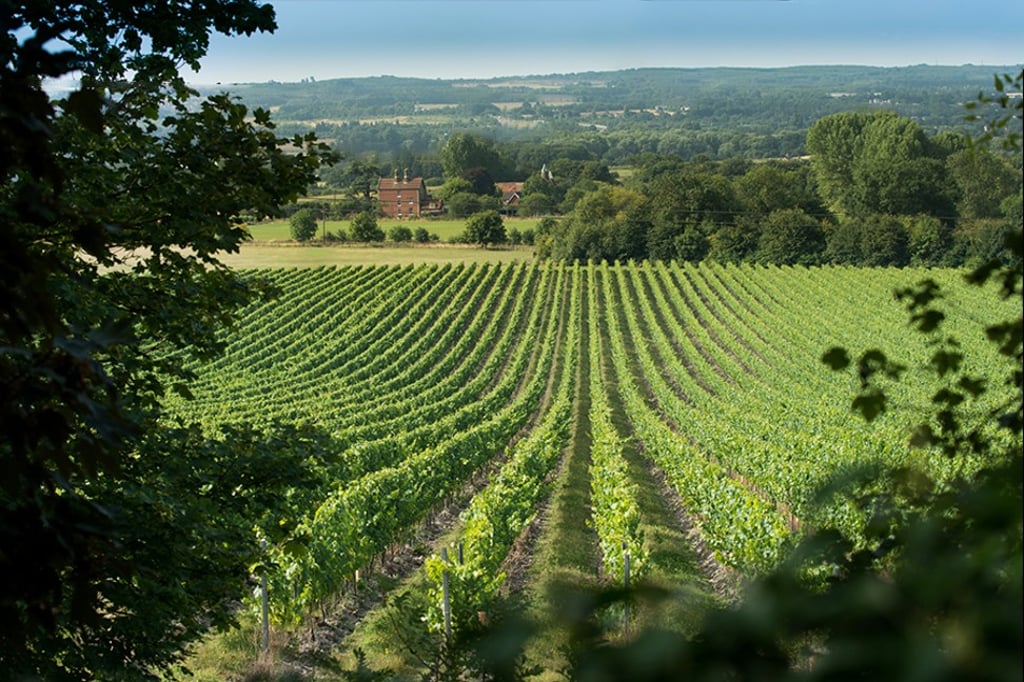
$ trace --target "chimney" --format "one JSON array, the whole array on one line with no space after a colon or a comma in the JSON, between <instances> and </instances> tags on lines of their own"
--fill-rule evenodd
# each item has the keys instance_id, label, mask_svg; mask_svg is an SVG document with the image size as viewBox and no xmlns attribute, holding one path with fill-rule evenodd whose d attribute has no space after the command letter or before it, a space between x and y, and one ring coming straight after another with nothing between
<instances>
[{"instance_id":1,"label":"chimney","mask_svg":"<svg viewBox=\"0 0 1024 682\"><path fill-rule=\"evenodd\" d=\"M397 182L399 179L399 170L396 168L395 167L393 176L395 181Z\"/></svg>"},{"instance_id":2,"label":"chimney","mask_svg":"<svg viewBox=\"0 0 1024 682\"><path fill-rule=\"evenodd\" d=\"M408 182L409 180L409 169L405 167L404 172L403 182Z\"/></svg>"}]
</instances>

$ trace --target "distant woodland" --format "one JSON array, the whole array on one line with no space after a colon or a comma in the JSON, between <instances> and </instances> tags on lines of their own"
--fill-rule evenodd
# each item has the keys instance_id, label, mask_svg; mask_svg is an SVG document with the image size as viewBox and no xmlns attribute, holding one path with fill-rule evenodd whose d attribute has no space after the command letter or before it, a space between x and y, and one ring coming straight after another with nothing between
<instances>
[{"instance_id":1,"label":"distant woodland","mask_svg":"<svg viewBox=\"0 0 1024 682\"><path fill-rule=\"evenodd\" d=\"M270 109L282 132L313 132L333 145L343 161L321 173L320 191L334 200L306 207L333 218L373 211L377 178L400 172L423 178L445 205L447 217L465 218L502 208L497 182L521 182L517 215L549 217L535 233L515 234L515 240L536 245L539 256L574 260L665 259L771 263L885 265L962 265L988 259L1003 249L1008 228L1021 222L1021 154L969 148L967 139L979 124L967 122L965 105L990 86L994 74L1020 69L988 66L877 68L844 65L771 69L650 69L482 80L433 80L390 77L237 85L230 90L248 104Z\"/></svg>"},{"instance_id":2,"label":"distant woodland","mask_svg":"<svg viewBox=\"0 0 1024 682\"><path fill-rule=\"evenodd\" d=\"M835 112L887 109L912 118L930 132L963 128L963 104L992 82L993 73L1017 70L1007 66L921 66L906 67L818 66L760 69L746 68L646 69L477 80L416 79L390 76L291 83L236 84L221 86L251 105L270 109L282 133L312 130L350 155L376 153L383 162L410 153L435 155L452 132L474 132L498 142L556 142L612 165L622 164L638 153L670 154L690 158L701 155L711 159L789 157L805 155L805 132L817 119Z\"/></svg>"}]
</instances>

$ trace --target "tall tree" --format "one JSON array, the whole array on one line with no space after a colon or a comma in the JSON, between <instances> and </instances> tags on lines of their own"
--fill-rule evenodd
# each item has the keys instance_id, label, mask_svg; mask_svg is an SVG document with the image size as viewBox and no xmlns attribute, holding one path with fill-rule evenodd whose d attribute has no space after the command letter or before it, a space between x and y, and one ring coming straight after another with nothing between
<instances>
[{"instance_id":1,"label":"tall tree","mask_svg":"<svg viewBox=\"0 0 1024 682\"><path fill-rule=\"evenodd\" d=\"M935 155L941 153L940 145L931 144L918 123L889 111L868 113L842 113L825 117L816 122L808 131L807 144L822 195L829 209L841 217L861 217L876 213L899 215L927 214L948 217L954 208L943 161Z\"/></svg>"},{"instance_id":2,"label":"tall tree","mask_svg":"<svg viewBox=\"0 0 1024 682\"><path fill-rule=\"evenodd\" d=\"M280 460L286 481L270 477L259 490L244 462L233 471L209 453L224 443L190 428L161 429L161 398L169 389L187 393L183 356L209 357L221 347L219 328L262 287L221 264L217 254L237 250L247 233L240 214L270 214L305 190L328 151L311 135L279 140L265 110L252 111L223 94L197 102L177 71L180 63L198 69L213 30L230 35L273 30L273 8L250 0L166 1L94 0L62 4L4 0L1 14L6 32L0 43L0 468L0 665L5 675L47 679L143 677L176 661L184 645L211 625L231 622L231 600L246 593L247 567L256 554L251 501L302 483L302 458ZM78 73L77 89L59 98L44 87L47 79ZM254 459L267 454L257 446L264 435L239 431L230 448L254 444Z\"/></svg>"},{"instance_id":3,"label":"tall tree","mask_svg":"<svg viewBox=\"0 0 1024 682\"><path fill-rule=\"evenodd\" d=\"M381 176L381 169L375 158L356 159L351 162L346 169L343 177L347 187L353 196L357 196L365 202L369 202L371 195L376 189Z\"/></svg>"},{"instance_id":4,"label":"tall tree","mask_svg":"<svg viewBox=\"0 0 1024 682\"><path fill-rule=\"evenodd\" d=\"M500 176L503 170L500 156L493 142L478 135L467 133L456 133L451 135L440 150L440 158L445 177L449 179L463 177L468 170L477 167L486 169L492 176Z\"/></svg>"},{"instance_id":5,"label":"tall tree","mask_svg":"<svg viewBox=\"0 0 1024 682\"><path fill-rule=\"evenodd\" d=\"M703 259L709 247L708 236L716 224L731 222L739 206L731 184L725 176L707 172L674 171L657 175L650 183L645 192L652 227L648 237L648 251L651 258L668 259L679 258L698 261Z\"/></svg>"},{"instance_id":6,"label":"tall tree","mask_svg":"<svg viewBox=\"0 0 1024 682\"><path fill-rule=\"evenodd\" d=\"M1003 213L1001 205L1007 198L1021 192L1021 173L1019 169L1015 170L1006 160L984 149L971 149L954 152L946 160L948 170L956 189L956 204L958 216L964 218L993 218L1002 217Z\"/></svg>"}]
</instances>

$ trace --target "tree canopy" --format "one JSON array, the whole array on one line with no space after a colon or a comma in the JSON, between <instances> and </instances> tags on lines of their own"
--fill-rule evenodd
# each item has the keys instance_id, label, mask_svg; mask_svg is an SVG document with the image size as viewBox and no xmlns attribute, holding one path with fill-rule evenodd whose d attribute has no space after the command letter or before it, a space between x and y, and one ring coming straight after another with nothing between
<instances>
[{"instance_id":1,"label":"tree canopy","mask_svg":"<svg viewBox=\"0 0 1024 682\"><path fill-rule=\"evenodd\" d=\"M316 217L311 209L305 208L294 213L289 219L290 232L293 239L297 241L308 241L316 235L317 226Z\"/></svg>"},{"instance_id":2,"label":"tree canopy","mask_svg":"<svg viewBox=\"0 0 1024 682\"><path fill-rule=\"evenodd\" d=\"M256 556L255 527L277 539L280 518L263 525L264 496L304 487L314 475L308 453L282 449L278 477L256 485L247 472L224 466L223 448L250 452L253 465L268 458L267 432L227 427L219 433L205 433L190 425L160 429L160 401L168 390L187 394L187 357L209 357L222 345L220 328L263 287L220 264L217 254L236 250L248 234L241 215L269 215L304 191L330 153L311 134L279 139L266 111L249 109L223 93L197 100L177 72L182 64L198 69L213 31L236 36L275 28L271 6L247 0L139 4L128 0L89 0L73 3L4 2L0 70L0 388L0 635L0 666L8 675L53 678L147 676L176 662L186 644L210 627L232 621L231 599L247 590L248 567ZM73 91L51 95L48 80L78 74Z\"/></svg>"},{"instance_id":3,"label":"tree canopy","mask_svg":"<svg viewBox=\"0 0 1024 682\"><path fill-rule=\"evenodd\" d=\"M497 211L488 210L474 214L467 220L465 232L465 240L484 246L489 246L505 242L507 238L503 218Z\"/></svg>"}]
</instances>

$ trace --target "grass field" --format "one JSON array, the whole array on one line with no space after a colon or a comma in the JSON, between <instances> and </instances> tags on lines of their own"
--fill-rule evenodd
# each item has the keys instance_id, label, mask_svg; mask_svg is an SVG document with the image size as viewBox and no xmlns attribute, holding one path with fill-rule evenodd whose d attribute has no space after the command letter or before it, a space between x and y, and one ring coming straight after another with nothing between
<instances>
[{"instance_id":1,"label":"grass field","mask_svg":"<svg viewBox=\"0 0 1024 682\"><path fill-rule=\"evenodd\" d=\"M436 235L441 242L451 242L465 231L466 219L437 219L409 220L381 219L377 223L386 235L393 226L404 226L414 230L419 227L423 227L432 234ZM248 226L254 241L291 241L290 225L287 220L276 220ZM539 218L505 218L506 230L515 229L522 231L535 229ZM340 230L349 231L350 221L327 220L326 225L321 221L318 239L324 231L337 234Z\"/></svg>"},{"instance_id":2,"label":"grass field","mask_svg":"<svg viewBox=\"0 0 1024 682\"><path fill-rule=\"evenodd\" d=\"M234 268L293 267L315 267L331 265L402 265L442 263L489 263L527 261L533 259L533 249L529 247L486 249L472 246L448 244L410 245L385 245L371 246L342 244L305 246L292 243L262 243L244 244L237 254L221 254L221 261Z\"/></svg>"},{"instance_id":3,"label":"grass field","mask_svg":"<svg viewBox=\"0 0 1024 682\"><path fill-rule=\"evenodd\" d=\"M465 229L465 221L460 219L414 221L383 219L378 224L387 233L392 226L400 225L412 228L421 227L438 236L439 241L426 244L385 242L373 244L349 243L323 243L318 240L305 244L291 241L289 221L281 220L251 225L252 241L242 245L239 253L222 255L221 260L233 268L286 267L316 267L328 265L392 265L477 262L484 263L514 262L533 259L533 247L505 247L489 249L451 242ZM535 228L539 219L505 219L506 229L526 230ZM349 229L351 221L326 221L326 225L321 224L321 230L334 233Z\"/></svg>"}]
</instances>

